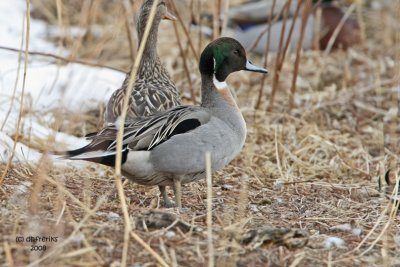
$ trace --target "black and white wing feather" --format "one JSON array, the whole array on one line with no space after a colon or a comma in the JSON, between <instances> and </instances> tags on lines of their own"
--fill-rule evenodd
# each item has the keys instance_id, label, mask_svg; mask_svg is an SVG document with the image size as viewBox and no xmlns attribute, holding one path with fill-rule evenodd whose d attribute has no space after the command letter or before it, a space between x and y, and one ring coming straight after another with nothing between
<instances>
[{"instance_id":1,"label":"black and white wing feather","mask_svg":"<svg viewBox=\"0 0 400 267\"><path fill-rule=\"evenodd\" d=\"M147 117L138 118L125 123L123 138L123 154L129 150L151 150L157 146L167 141L175 135L187 133L206 123L210 120L211 115L201 107L187 106L180 106L161 114L157 114ZM87 138L92 142L81 149L70 151L68 153L70 159L83 159L100 163L105 163L98 158L115 156L116 152L118 125L110 124L94 135Z\"/></svg>"}]
</instances>

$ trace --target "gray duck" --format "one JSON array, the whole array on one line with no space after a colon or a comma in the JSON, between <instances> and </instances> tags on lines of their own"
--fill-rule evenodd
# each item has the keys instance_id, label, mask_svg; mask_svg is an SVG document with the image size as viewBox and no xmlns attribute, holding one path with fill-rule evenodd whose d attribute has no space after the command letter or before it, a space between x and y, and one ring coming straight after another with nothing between
<instances>
[{"instance_id":1,"label":"gray duck","mask_svg":"<svg viewBox=\"0 0 400 267\"><path fill-rule=\"evenodd\" d=\"M246 123L225 80L231 73L243 70L263 73L267 73L266 69L255 66L247 59L245 50L239 42L234 39L224 37L211 42L204 50L201 56L199 65L202 83L201 88L202 102L200 106L179 106L164 112L126 122L123 136L122 167L123 175L133 182L149 186L158 184L166 206L174 205L169 199L164 186L172 186L175 193L175 204L181 208L181 185L195 181L205 177L205 152L211 152L211 167L213 172L220 170L236 157L240 152L244 144L246 136ZM91 142L86 146L76 150L65 152L66 158L74 160L84 160L98 163L109 166L115 166L118 125L110 124L97 133L88 138Z\"/></svg>"}]
</instances>

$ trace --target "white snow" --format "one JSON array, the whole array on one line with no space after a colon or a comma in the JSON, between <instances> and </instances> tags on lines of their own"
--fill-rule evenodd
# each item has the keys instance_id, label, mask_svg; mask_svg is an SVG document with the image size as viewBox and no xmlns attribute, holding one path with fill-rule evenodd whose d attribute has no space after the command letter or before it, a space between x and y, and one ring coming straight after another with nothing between
<instances>
[{"instance_id":1,"label":"white snow","mask_svg":"<svg viewBox=\"0 0 400 267\"><path fill-rule=\"evenodd\" d=\"M334 247L341 248L345 247L345 241L342 239L338 237L328 237L324 242L324 246L326 249L330 249Z\"/></svg>"},{"instance_id":2,"label":"white snow","mask_svg":"<svg viewBox=\"0 0 400 267\"><path fill-rule=\"evenodd\" d=\"M341 224L334 226L331 227L331 230L336 230L345 232L349 232L353 234L355 236L360 236L363 232L364 231L360 228L358 228L349 223L344 223L346 224Z\"/></svg>"},{"instance_id":3,"label":"white snow","mask_svg":"<svg viewBox=\"0 0 400 267\"><path fill-rule=\"evenodd\" d=\"M96 215L103 217L106 217L109 221L113 221L121 219L120 218L119 214L115 213L110 211L111 212L103 212L100 211L96 212Z\"/></svg>"},{"instance_id":4,"label":"white snow","mask_svg":"<svg viewBox=\"0 0 400 267\"><path fill-rule=\"evenodd\" d=\"M123 81L125 74L110 69L86 66L78 64L58 65L50 58L29 55L28 60L25 91L23 106L24 115L22 119L20 131L36 139L47 140L50 136L55 138L56 142L61 142L66 144L68 148L76 148L86 144L86 140L51 130L47 125L55 119L45 113L54 108L61 108L77 112L84 112L96 108L107 101L115 89L119 88ZM22 90L24 62L22 60L19 72L18 82L16 82L18 73L18 53L0 49L0 161L7 161L12 149L14 141L11 137L15 134L19 114L21 107L20 101ZM26 10L25 0L16 0L12 1L0 1L1 14L0 20L0 46L19 49L23 35L23 22ZM48 25L43 21L31 19L29 43L29 51L41 52L67 56L69 51L61 50L55 45L46 40L50 33L61 32L57 27ZM37 162L42 154L21 143L17 143L14 160L21 161L21 160ZM16 92L12 107L11 102L15 85L16 85ZM72 31L79 32L75 27Z\"/></svg>"},{"instance_id":5,"label":"white snow","mask_svg":"<svg viewBox=\"0 0 400 267\"><path fill-rule=\"evenodd\" d=\"M170 230L166 232L165 232L164 236L169 239L171 239L175 237L176 235L176 233L174 231Z\"/></svg>"},{"instance_id":6,"label":"white snow","mask_svg":"<svg viewBox=\"0 0 400 267\"><path fill-rule=\"evenodd\" d=\"M26 193L32 184L32 182L26 181L24 182L23 182L16 187L16 191L19 195L20 194Z\"/></svg>"},{"instance_id":7,"label":"white snow","mask_svg":"<svg viewBox=\"0 0 400 267\"><path fill-rule=\"evenodd\" d=\"M346 224L342 224L334 226L331 227L332 230L336 230L349 232L352 231L352 225L349 223L344 223Z\"/></svg>"}]
</instances>

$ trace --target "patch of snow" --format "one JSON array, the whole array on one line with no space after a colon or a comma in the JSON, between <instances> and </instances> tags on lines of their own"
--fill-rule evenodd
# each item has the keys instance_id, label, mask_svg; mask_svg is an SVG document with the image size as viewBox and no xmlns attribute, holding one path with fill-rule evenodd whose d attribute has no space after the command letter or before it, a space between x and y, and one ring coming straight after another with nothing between
<instances>
[{"instance_id":1,"label":"patch of snow","mask_svg":"<svg viewBox=\"0 0 400 267\"><path fill-rule=\"evenodd\" d=\"M0 161L7 161L11 153L14 142L11 137L15 134L18 117L22 106L24 113L40 115L53 108L63 108L76 112L84 112L97 108L102 103L106 103L115 89L119 88L125 77L124 73L104 68L86 66L78 64L57 65L50 63L48 58L29 55L28 60L24 101L23 106L20 102L23 79L23 61L18 71L18 53L0 49ZM23 29L23 21L26 14L26 3L22 0L0 1L0 9L3 13L0 17L0 36L7 36L0 39L0 45L12 48L19 49L24 36ZM87 144L85 139L55 132L41 122L34 115L24 115L21 122L22 132L35 139L46 140L50 136L54 137L57 142L66 143L69 148L73 149ZM50 36L65 31L54 26L50 26L43 21L31 19L29 46L30 51L58 54L68 57L68 51L60 49L54 44L46 40ZM21 143L17 143L14 161L30 161L37 162L41 157L41 153ZM65 29L79 35L82 31L76 27L71 29ZM46 116L44 121L49 122L55 119ZM15 98L12 102L14 88L16 88ZM96 33L101 35L101 29L97 28Z\"/></svg>"},{"instance_id":2,"label":"patch of snow","mask_svg":"<svg viewBox=\"0 0 400 267\"><path fill-rule=\"evenodd\" d=\"M109 212L107 215L108 220L113 221L120 219L120 218L119 214L113 212Z\"/></svg>"},{"instance_id":3,"label":"patch of snow","mask_svg":"<svg viewBox=\"0 0 400 267\"><path fill-rule=\"evenodd\" d=\"M283 188L283 181L282 181L278 179L274 181L273 185L273 189L278 190L282 190Z\"/></svg>"},{"instance_id":4,"label":"patch of snow","mask_svg":"<svg viewBox=\"0 0 400 267\"><path fill-rule=\"evenodd\" d=\"M116 71L103 68L90 67L72 63L64 66L51 65L38 61L40 60L33 56L28 64L25 93L27 99L32 99L29 102L29 111L38 112L55 108L63 108L71 111L84 112L97 108L100 103L105 103L111 96L114 91L121 85L125 75ZM18 54L5 53L0 51L0 58L7 58L4 60L0 60L0 88L2 99L8 100L12 98L14 86L18 72ZM19 76L16 95L19 100L22 92L23 74L23 67L19 71ZM19 104L12 108L19 110ZM24 108L28 106L25 100ZM18 100L13 102L17 105Z\"/></svg>"},{"instance_id":5,"label":"patch of snow","mask_svg":"<svg viewBox=\"0 0 400 267\"><path fill-rule=\"evenodd\" d=\"M32 182L26 181L23 182L19 185L16 187L16 193L22 194L27 192L29 188L32 184Z\"/></svg>"},{"instance_id":6,"label":"patch of snow","mask_svg":"<svg viewBox=\"0 0 400 267\"><path fill-rule=\"evenodd\" d=\"M42 154L41 154L35 150L30 148L23 144L17 142L14 155L13 162L27 162L32 161L37 162L41 159ZM0 162L7 162L12 152L14 143L14 140L13 140L3 132L0 132Z\"/></svg>"},{"instance_id":7,"label":"patch of snow","mask_svg":"<svg viewBox=\"0 0 400 267\"><path fill-rule=\"evenodd\" d=\"M361 236L363 232L363 230L359 228L356 228L352 229L351 233L355 236Z\"/></svg>"},{"instance_id":8,"label":"patch of snow","mask_svg":"<svg viewBox=\"0 0 400 267\"><path fill-rule=\"evenodd\" d=\"M327 237L329 238L325 239L324 244L325 249L330 249L334 247L339 248L344 248L345 246L345 241L342 239L338 237Z\"/></svg>"},{"instance_id":9,"label":"patch of snow","mask_svg":"<svg viewBox=\"0 0 400 267\"><path fill-rule=\"evenodd\" d=\"M85 238L83 233L81 232L78 233L71 237L71 241L77 243L81 243L84 239Z\"/></svg>"},{"instance_id":10,"label":"patch of snow","mask_svg":"<svg viewBox=\"0 0 400 267\"><path fill-rule=\"evenodd\" d=\"M97 175L100 177L105 177L106 173L105 171L100 169L100 170L97 171Z\"/></svg>"},{"instance_id":11,"label":"patch of snow","mask_svg":"<svg viewBox=\"0 0 400 267\"><path fill-rule=\"evenodd\" d=\"M110 221L114 221L120 219L120 218L119 214L112 212L103 212L100 211L96 212L96 215L103 217L105 217Z\"/></svg>"},{"instance_id":12,"label":"patch of snow","mask_svg":"<svg viewBox=\"0 0 400 267\"><path fill-rule=\"evenodd\" d=\"M331 227L331 230L335 230L344 231L348 232L352 230L352 227L350 223L344 223L346 224L342 224Z\"/></svg>"},{"instance_id":13,"label":"patch of snow","mask_svg":"<svg viewBox=\"0 0 400 267\"><path fill-rule=\"evenodd\" d=\"M331 230L336 230L340 231L349 232L355 236L360 236L363 232L364 231L360 228L355 227L353 226L349 223L344 223L346 224L342 224L334 226L331 227Z\"/></svg>"},{"instance_id":14,"label":"patch of snow","mask_svg":"<svg viewBox=\"0 0 400 267\"><path fill-rule=\"evenodd\" d=\"M251 211L255 212L259 212L261 210L259 210L257 205L253 204L250 204L249 207Z\"/></svg>"},{"instance_id":15,"label":"patch of snow","mask_svg":"<svg viewBox=\"0 0 400 267\"><path fill-rule=\"evenodd\" d=\"M175 237L176 235L177 234L173 231L169 230L170 231L167 231L164 235L166 238L171 239Z\"/></svg>"}]
</instances>

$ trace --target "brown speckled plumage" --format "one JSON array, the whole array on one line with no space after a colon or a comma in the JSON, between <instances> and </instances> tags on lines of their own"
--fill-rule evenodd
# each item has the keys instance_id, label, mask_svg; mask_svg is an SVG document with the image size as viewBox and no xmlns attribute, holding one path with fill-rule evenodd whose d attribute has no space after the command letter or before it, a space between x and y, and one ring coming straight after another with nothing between
<instances>
[{"instance_id":1,"label":"brown speckled plumage","mask_svg":"<svg viewBox=\"0 0 400 267\"><path fill-rule=\"evenodd\" d=\"M141 62L138 71L135 83L129 101L129 105L126 118L131 119L140 116L146 116L178 106L181 102L179 94L175 85L171 80L166 70L159 59L157 52L157 37L159 24L168 12L164 0L160 0L157 8L152 27L150 31ZM121 87L113 93L107 105L104 118L106 123L114 123L118 117L122 112L123 102L127 89L130 73L128 73ZM153 1L154 0L146 0L141 7L137 28L139 40L141 42Z\"/></svg>"}]
</instances>

